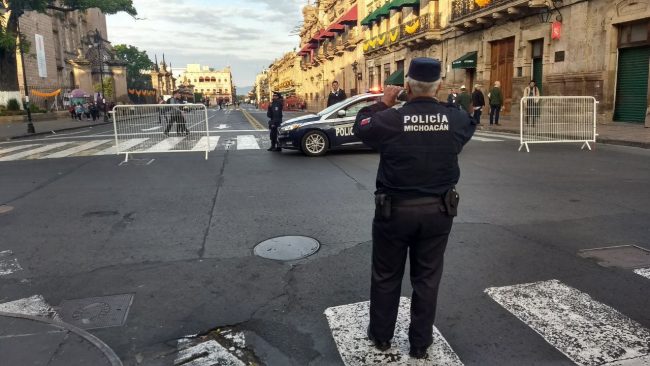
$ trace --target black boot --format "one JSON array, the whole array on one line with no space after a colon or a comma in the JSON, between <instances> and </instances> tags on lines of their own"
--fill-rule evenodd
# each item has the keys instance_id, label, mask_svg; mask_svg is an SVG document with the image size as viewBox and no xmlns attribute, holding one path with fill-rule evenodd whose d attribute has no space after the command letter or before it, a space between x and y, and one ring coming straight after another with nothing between
<instances>
[{"instance_id":1,"label":"black boot","mask_svg":"<svg viewBox=\"0 0 650 366\"><path fill-rule=\"evenodd\" d=\"M428 354L427 353L428 347L411 347L410 350L409 355L414 358L417 359L423 359L427 358Z\"/></svg>"},{"instance_id":2,"label":"black boot","mask_svg":"<svg viewBox=\"0 0 650 366\"><path fill-rule=\"evenodd\" d=\"M384 351L388 350L391 346L391 345L390 341L380 341L374 338L371 333L369 326L367 329L367 334L368 338L374 345L374 347L383 352Z\"/></svg>"}]
</instances>

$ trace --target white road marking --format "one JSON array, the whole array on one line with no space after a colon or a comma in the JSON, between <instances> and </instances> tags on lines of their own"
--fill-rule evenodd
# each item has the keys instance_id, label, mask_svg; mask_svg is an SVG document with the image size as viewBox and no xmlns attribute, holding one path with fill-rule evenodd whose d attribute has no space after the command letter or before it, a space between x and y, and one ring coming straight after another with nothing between
<instances>
[{"instance_id":1,"label":"white road marking","mask_svg":"<svg viewBox=\"0 0 650 366\"><path fill-rule=\"evenodd\" d=\"M394 337L391 348L385 352L378 351L366 337L369 315L369 302L364 302L334 307L326 309L325 313L337 347L345 366L384 365L425 365L448 366L462 366L463 364L439 331L434 326L433 333L433 344L428 350L428 359L418 360L410 359L409 352L408 329L410 322L410 298L401 297L398 316Z\"/></svg>"},{"instance_id":2,"label":"white road marking","mask_svg":"<svg viewBox=\"0 0 650 366\"><path fill-rule=\"evenodd\" d=\"M639 275L647 278L650 279L650 268L640 268L642 269L638 269L634 270L635 273Z\"/></svg>"},{"instance_id":3,"label":"white road marking","mask_svg":"<svg viewBox=\"0 0 650 366\"><path fill-rule=\"evenodd\" d=\"M2 251L0 254L0 276L5 276L10 275L16 272L23 270L23 269L18 262L17 258L13 258L13 251Z\"/></svg>"},{"instance_id":4,"label":"white road marking","mask_svg":"<svg viewBox=\"0 0 650 366\"><path fill-rule=\"evenodd\" d=\"M243 362L228 352L228 350L215 341L211 340L192 347L182 349L182 347L187 347L186 343L179 341L178 345L181 349L176 358L173 365L194 366L211 366L215 365L224 366L246 366Z\"/></svg>"},{"instance_id":5,"label":"white road marking","mask_svg":"<svg viewBox=\"0 0 650 366\"><path fill-rule=\"evenodd\" d=\"M0 304L0 312L36 316L43 317L55 320L60 320L59 316L52 306L49 305L41 295L36 295L31 297Z\"/></svg>"},{"instance_id":6,"label":"white road marking","mask_svg":"<svg viewBox=\"0 0 650 366\"><path fill-rule=\"evenodd\" d=\"M51 154L40 158L41 159L63 158L72 155L79 153L86 150L91 149L104 144L112 142L110 140L94 140L96 141L91 141L84 144Z\"/></svg>"},{"instance_id":7,"label":"white road marking","mask_svg":"<svg viewBox=\"0 0 650 366\"><path fill-rule=\"evenodd\" d=\"M7 148L3 149L0 149L0 154L5 154L14 151L26 149L34 147L40 145L35 144L32 144L28 145L20 145Z\"/></svg>"},{"instance_id":8,"label":"white road marking","mask_svg":"<svg viewBox=\"0 0 650 366\"><path fill-rule=\"evenodd\" d=\"M170 137L165 139L159 143L153 146L145 151L143 152L163 152L172 150L178 144L186 138L184 137Z\"/></svg>"},{"instance_id":9,"label":"white road marking","mask_svg":"<svg viewBox=\"0 0 650 366\"><path fill-rule=\"evenodd\" d=\"M484 142L500 142L504 140L495 139L491 138L482 137L475 135L472 138L472 140Z\"/></svg>"},{"instance_id":10,"label":"white road marking","mask_svg":"<svg viewBox=\"0 0 650 366\"><path fill-rule=\"evenodd\" d=\"M588 295L554 280L549 281L487 289L484 291L498 303L538 333L549 343L578 365L585 366L601 365L613 363L631 365L650 365L650 331L609 306L595 301Z\"/></svg>"},{"instance_id":11,"label":"white road marking","mask_svg":"<svg viewBox=\"0 0 650 366\"><path fill-rule=\"evenodd\" d=\"M86 129L86 130L75 132L63 134L58 134L54 131L50 131L52 132L52 135L47 136L44 138L49 139L52 137L62 137L76 135L84 133L91 131L91 129Z\"/></svg>"},{"instance_id":12,"label":"white road marking","mask_svg":"<svg viewBox=\"0 0 650 366\"><path fill-rule=\"evenodd\" d=\"M222 130L227 129L231 127L225 124L221 124L218 126L214 128L217 129Z\"/></svg>"},{"instance_id":13,"label":"white road marking","mask_svg":"<svg viewBox=\"0 0 650 366\"><path fill-rule=\"evenodd\" d=\"M66 145L70 144L70 142L62 142L60 143L50 144L38 148L25 151L16 154L0 157L0 161L13 161L17 160L34 155L59 148Z\"/></svg>"},{"instance_id":14,"label":"white road marking","mask_svg":"<svg viewBox=\"0 0 650 366\"><path fill-rule=\"evenodd\" d=\"M148 140L148 138L137 138L135 139L130 139L120 144L120 149L124 152L125 152L134 147ZM93 154L97 156L102 155L113 155L117 154L116 148L117 147L113 146L112 147L102 151L95 154Z\"/></svg>"},{"instance_id":15,"label":"white road marking","mask_svg":"<svg viewBox=\"0 0 650 366\"><path fill-rule=\"evenodd\" d=\"M496 133L477 132L475 135L487 137L492 138L496 138L509 140L513 140L520 141L520 137L517 135L512 135L500 133Z\"/></svg>"},{"instance_id":16,"label":"white road marking","mask_svg":"<svg viewBox=\"0 0 650 366\"><path fill-rule=\"evenodd\" d=\"M237 138L237 150L241 150L260 149L260 147L257 141L253 135L238 135Z\"/></svg>"},{"instance_id":17,"label":"white road marking","mask_svg":"<svg viewBox=\"0 0 650 366\"><path fill-rule=\"evenodd\" d=\"M214 151L217 147L220 136L210 136L208 140L208 138L209 137L202 137L197 144L193 147L192 151L205 151L208 146L207 145L207 144L209 140L209 147L210 151Z\"/></svg>"},{"instance_id":18,"label":"white road marking","mask_svg":"<svg viewBox=\"0 0 650 366\"><path fill-rule=\"evenodd\" d=\"M145 129L140 130L144 132L154 131L162 128L162 126L157 126L155 127L154 127L149 128Z\"/></svg>"}]
</instances>

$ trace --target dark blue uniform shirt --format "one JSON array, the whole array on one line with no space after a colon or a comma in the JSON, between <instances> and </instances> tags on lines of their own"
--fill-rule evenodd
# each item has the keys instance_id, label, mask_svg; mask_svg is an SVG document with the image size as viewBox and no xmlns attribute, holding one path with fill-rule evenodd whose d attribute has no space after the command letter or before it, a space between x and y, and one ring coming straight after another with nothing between
<instances>
[{"instance_id":1,"label":"dark blue uniform shirt","mask_svg":"<svg viewBox=\"0 0 650 366\"><path fill-rule=\"evenodd\" d=\"M472 137L476 128L475 122L468 113L452 105L444 105L432 98L416 98L398 109L390 108L382 102L362 109L358 114L353 130L354 134L366 144L380 152L380 160L376 184L377 192L403 198L434 196L441 196L458 183L460 176L458 156L464 146Z\"/></svg>"}]
</instances>

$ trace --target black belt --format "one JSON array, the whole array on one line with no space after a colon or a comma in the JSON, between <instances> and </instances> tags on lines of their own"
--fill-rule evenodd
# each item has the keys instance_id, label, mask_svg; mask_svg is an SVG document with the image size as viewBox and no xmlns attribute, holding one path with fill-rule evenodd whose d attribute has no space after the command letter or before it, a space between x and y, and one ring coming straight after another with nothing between
<instances>
[{"instance_id":1,"label":"black belt","mask_svg":"<svg viewBox=\"0 0 650 366\"><path fill-rule=\"evenodd\" d=\"M391 202L393 206L412 206L423 205L438 204L443 203L443 198L440 196L431 196L411 198L403 198L391 196Z\"/></svg>"}]
</instances>

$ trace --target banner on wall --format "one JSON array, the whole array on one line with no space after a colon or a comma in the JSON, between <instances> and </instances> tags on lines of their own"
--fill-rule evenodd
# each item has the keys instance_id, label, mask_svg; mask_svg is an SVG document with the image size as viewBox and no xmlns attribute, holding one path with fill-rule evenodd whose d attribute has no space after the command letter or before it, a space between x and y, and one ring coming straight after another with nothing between
<instances>
[{"instance_id":1,"label":"banner on wall","mask_svg":"<svg viewBox=\"0 0 650 366\"><path fill-rule=\"evenodd\" d=\"M43 36L39 34L35 34L35 43L37 63L38 67L39 77L43 78L47 78L47 67L45 49L44 44L44 40Z\"/></svg>"}]
</instances>

